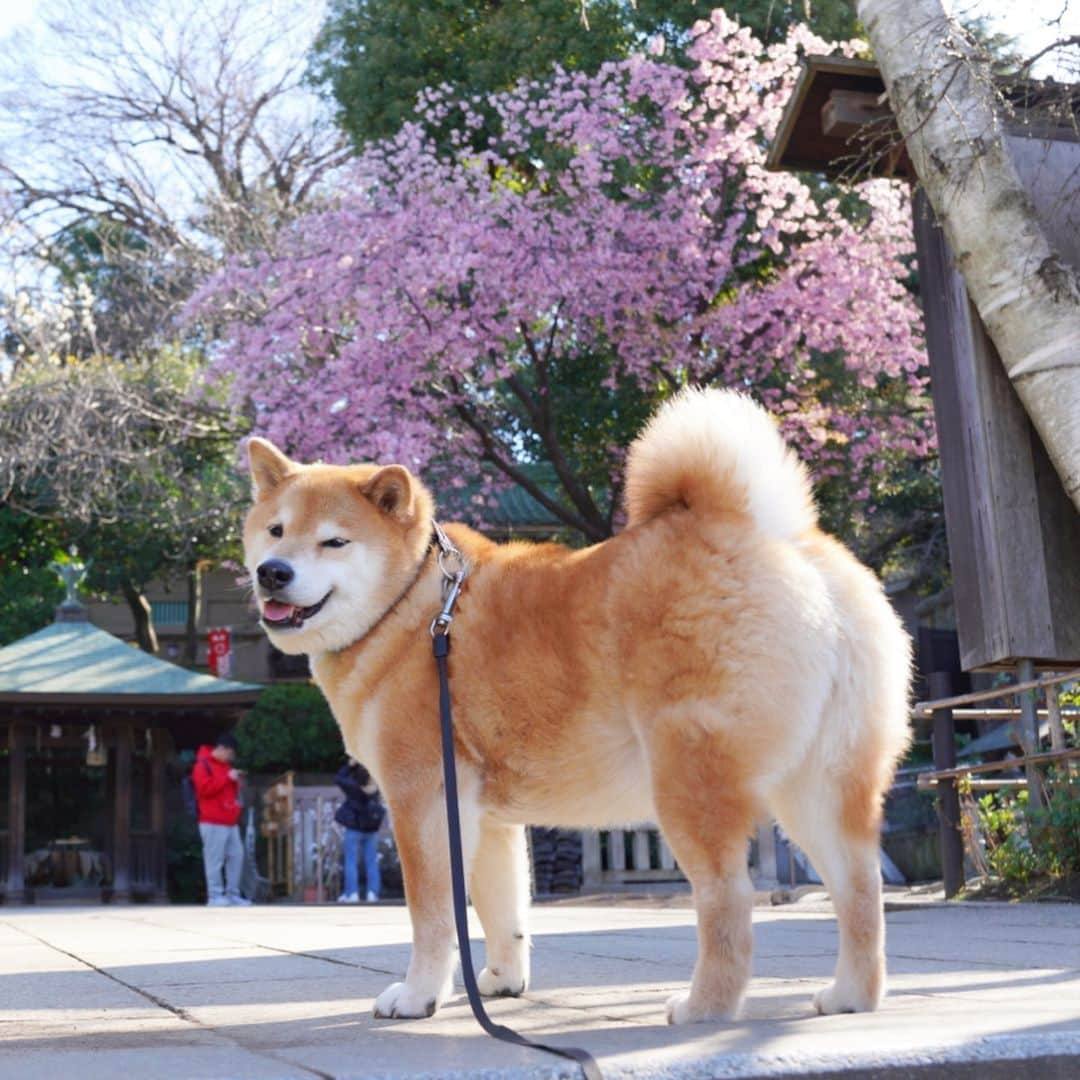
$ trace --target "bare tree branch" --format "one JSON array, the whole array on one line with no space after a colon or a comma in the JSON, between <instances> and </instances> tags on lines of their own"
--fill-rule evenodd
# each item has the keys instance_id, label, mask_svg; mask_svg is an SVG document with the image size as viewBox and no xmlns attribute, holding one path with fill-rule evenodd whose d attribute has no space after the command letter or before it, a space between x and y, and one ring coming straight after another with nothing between
<instances>
[{"instance_id":1,"label":"bare tree branch","mask_svg":"<svg viewBox=\"0 0 1080 1080\"><path fill-rule=\"evenodd\" d=\"M0 233L9 257L27 257L62 241L73 229L98 230L103 222L114 225L100 257L121 272L130 302L112 304L116 318L103 327L102 346L121 353L171 333L171 316L188 296L192 283L230 254L264 244L350 155L328 107L303 84L306 46L318 29L318 11L299 0L271 0L254 6L241 0L218 0L179 6L164 0L48 0L41 6L39 38L25 27L0 44Z\"/></svg>"},{"instance_id":2,"label":"bare tree branch","mask_svg":"<svg viewBox=\"0 0 1080 1080\"><path fill-rule=\"evenodd\" d=\"M598 527L554 499L517 464L508 450L501 448L494 434L481 420L473 407L469 405L463 395L458 394L458 400L454 407L458 416L479 439L483 450L483 457L519 486L560 521L595 542L606 538L610 534L602 525Z\"/></svg>"},{"instance_id":3,"label":"bare tree branch","mask_svg":"<svg viewBox=\"0 0 1080 1080\"><path fill-rule=\"evenodd\" d=\"M167 507L172 529L181 533L207 511L190 487L194 461L233 445L240 432L234 419L209 399L193 399L184 379L162 374L157 366L94 362L67 367L38 364L0 389L0 500L34 517L105 524L147 514L150 508Z\"/></svg>"},{"instance_id":4,"label":"bare tree branch","mask_svg":"<svg viewBox=\"0 0 1080 1080\"><path fill-rule=\"evenodd\" d=\"M1073 35L1055 41L1027 57L1017 70L1017 75L1026 75L1040 59L1055 51L1072 47L1080 47L1080 35Z\"/></svg>"},{"instance_id":5,"label":"bare tree branch","mask_svg":"<svg viewBox=\"0 0 1080 1080\"><path fill-rule=\"evenodd\" d=\"M555 430L550 407L550 395L544 393L538 402L517 373L511 372L505 380L509 388L525 408L533 428L545 449L563 488L582 518L590 523L592 533L603 534L605 527L604 517L566 456ZM530 333L522 325L519 330L535 369L542 367L543 362Z\"/></svg>"}]
</instances>

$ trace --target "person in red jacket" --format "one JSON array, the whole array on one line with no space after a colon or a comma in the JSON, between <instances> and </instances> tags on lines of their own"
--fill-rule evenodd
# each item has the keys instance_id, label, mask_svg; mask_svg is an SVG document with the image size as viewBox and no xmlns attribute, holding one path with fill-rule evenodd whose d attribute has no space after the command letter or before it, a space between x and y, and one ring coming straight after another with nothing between
<instances>
[{"instance_id":1,"label":"person in red jacket","mask_svg":"<svg viewBox=\"0 0 1080 1080\"><path fill-rule=\"evenodd\" d=\"M191 774L198 804L199 827L202 843L209 906L247 906L251 902L241 897L239 889L244 857L243 847L237 822L240 816L239 786L243 773L234 767L237 742L230 733L219 734L214 746L202 745Z\"/></svg>"}]
</instances>

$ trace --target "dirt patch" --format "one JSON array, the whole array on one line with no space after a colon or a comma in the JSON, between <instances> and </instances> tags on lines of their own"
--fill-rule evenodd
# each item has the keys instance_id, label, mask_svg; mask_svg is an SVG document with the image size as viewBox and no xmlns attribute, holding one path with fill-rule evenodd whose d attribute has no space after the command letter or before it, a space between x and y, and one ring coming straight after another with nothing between
<instances>
[{"instance_id":1,"label":"dirt patch","mask_svg":"<svg viewBox=\"0 0 1080 1080\"><path fill-rule=\"evenodd\" d=\"M1061 878L1044 877L1032 879L1025 887L1020 888L995 878L986 878L969 883L959 898L965 900L1015 902L1061 902L1080 903L1080 872Z\"/></svg>"}]
</instances>

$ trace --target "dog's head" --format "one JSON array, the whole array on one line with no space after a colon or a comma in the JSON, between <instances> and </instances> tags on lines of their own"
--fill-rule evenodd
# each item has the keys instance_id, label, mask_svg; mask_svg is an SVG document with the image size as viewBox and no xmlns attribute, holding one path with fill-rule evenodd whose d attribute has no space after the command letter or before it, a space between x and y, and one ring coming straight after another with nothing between
<instances>
[{"instance_id":1,"label":"dog's head","mask_svg":"<svg viewBox=\"0 0 1080 1080\"><path fill-rule=\"evenodd\" d=\"M264 627L275 646L285 653L314 653L342 648L361 637L396 599L416 571L430 540L433 512L432 498L420 481L401 465L373 466L302 465L292 461L271 443L254 437L247 444L255 500L244 524L244 554Z\"/></svg>"}]
</instances>

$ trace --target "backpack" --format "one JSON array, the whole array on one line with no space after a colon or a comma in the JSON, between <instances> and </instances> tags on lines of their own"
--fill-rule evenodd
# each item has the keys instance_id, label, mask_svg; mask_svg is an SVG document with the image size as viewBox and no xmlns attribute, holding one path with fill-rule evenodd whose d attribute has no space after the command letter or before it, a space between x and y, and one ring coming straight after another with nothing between
<instances>
[{"instance_id":1,"label":"backpack","mask_svg":"<svg viewBox=\"0 0 1080 1080\"><path fill-rule=\"evenodd\" d=\"M188 816L196 820L199 816L199 810L197 794L192 773L182 777L181 786L185 810ZM209 763L204 761L203 764L207 770L212 771Z\"/></svg>"},{"instance_id":2,"label":"backpack","mask_svg":"<svg viewBox=\"0 0 1080 1080\"><path fill-rule=\"evenodd\" d=\"M365 795L362 800L347 798L338 808L335 814L335 821L344 827L362 832L377 832L386 814L386 809L377 793Z\"/></svg>"},{"instance_id":3,"label":"backpack","mask_svg":"<svg viewBox=\"0 0 1080 1080\"><path fill-rule=\"evenodd\" d=\"M358 815L359 823L357 827L362 832L376 832L381 825L386 813L385 807L378 794L370 795Z\"/></svg>"}]
</instances>

